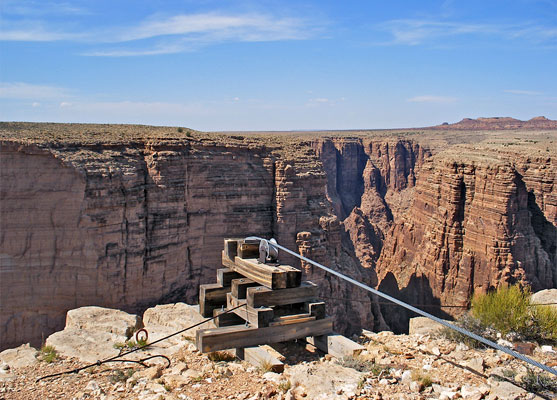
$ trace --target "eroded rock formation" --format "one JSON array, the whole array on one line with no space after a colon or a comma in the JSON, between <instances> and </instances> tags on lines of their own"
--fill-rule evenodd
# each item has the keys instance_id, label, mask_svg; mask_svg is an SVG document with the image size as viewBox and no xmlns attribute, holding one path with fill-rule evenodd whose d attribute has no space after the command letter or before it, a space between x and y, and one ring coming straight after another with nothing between
<instances>
[{"instance_id":1,"label":"eroded rock formation","mask_svg":"<svg viewBox=\"0 0 557 400\"><path fill-rule=\"evenodd\" d=\"M524 138L476 132L460 136L447 133L314 134L274 136L206 134L161 127L1 123L0 189L0 348L11 347L30 340L34 344L63 326L66 310L91 304L137 312L155 304L176 301L196 302L198 285L214 281L224 238L251 235L276 238L278 242L324 264L414 304L439 305L466 305L473 290L483 290L516 280L537 289L557 287L557 189L555 132L533 132ZM404 331L408 316L399 308L384 308L382 313L376 298L310 266L304 265L305 278L318 282L331 314L338 317L335 328L348 334L361 328L374 329L390 328ZM459 140L480 145L450 146ZM283 255L281 260L298 265L296 260Z\"/></svg>"}]
</instances>

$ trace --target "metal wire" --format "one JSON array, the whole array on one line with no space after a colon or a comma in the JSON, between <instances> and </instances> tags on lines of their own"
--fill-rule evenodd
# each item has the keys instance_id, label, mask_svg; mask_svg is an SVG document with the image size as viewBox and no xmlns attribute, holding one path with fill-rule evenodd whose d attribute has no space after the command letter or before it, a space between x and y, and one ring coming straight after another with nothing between
<instances>
[{"instance_id":1,"label":"metal wire","mask_svg":"<svg viewBox=\"0 0 557 400\"><path fill-rule=\"evenodd\" d=\"M313 265L376 295L386 299L394 303L407 309L437 322L444 326L476 340L486 345L501 351L552 374L557 376L557 370L503 346L467 330L455 325L399 300L391 296L372 288L362 283L329 268L276 243L273 244L287 253ZM245 239L267 240L256 236L252 236Z\"/></svg>"}]
</instances>

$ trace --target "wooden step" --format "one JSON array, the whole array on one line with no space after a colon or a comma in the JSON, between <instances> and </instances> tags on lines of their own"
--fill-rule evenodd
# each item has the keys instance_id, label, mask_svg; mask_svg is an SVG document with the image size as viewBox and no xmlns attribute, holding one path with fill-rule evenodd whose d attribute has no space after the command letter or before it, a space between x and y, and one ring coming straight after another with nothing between
<instances>
[{"instance_id":1,"label":"wooden step","mask_svg":"<svg viewBox=\"0 0 557 400\"><path fill-rule=\"evenodd\" d=\"M243 259L237 256L233 260L227 257L223 251L222 260L223 265L239 273L243 276L271 289L287 288L287 272L276 267L270 266L266 264L260 263L255 259Z\"/></svg>"},{"instance_id":2,"label":"wooden step","mask_svg":"<svg viewBox=\"0 0 557 400\"><path fill-rule=\"evenodd\" d=\"M338 358L341 358L349 356L353 357L359 355L365 348L359 344L341 335L335 333L326 335L310 337L306 338L307 342L313 345L323 352L330 354Z\"/></svg>"},{"instance_id":3,"label":"wooden step","mask_svg":"<svg viewBox=\"0 0 557 400\"><path fill-rule=\"evenodd\" d=\"M280 290L272 290L267 287L252 287L247 289L246 297L247 299L247 304L252 307L286 305L290 304L310 302L316 298L318 286L309 281L304 281L300 286L293 288L287 288Z\"/></svg>"},{"instance_id":4,"label":"wooden step","mask_svg":"<svg viewBox=\"0 0 557 400\"><path fill-rule=\"evenodd\" d=\"M269 326L269 323L273 320L274 316L274 312L272 308L268 308L264 307L256 308L250 307L246 305L246 299L238 299L233 296L232 293L227 293L227 308L230 309L238 306L244 304L245 306L232 311L234 313L238 316L242 318L246 321L252 326L259 328Z\"/></svg>"},{"instance_id":5,"label":"wooden step","mask_svg":"<svg viewBox=\"0 0 557 400\"><path fill-rule=\"evenodd\" d=\"M199 311L202 316L206 318L213 316L213 310L221 307L226 305L226 295L230 292L231 288L230 286L223 286L217 283L215 284L206 284L200 285L199 300Z\"/></svg>"},{"instance_id":6,"label":"wooden step","mask_svg":"<svg viewBox=\"0 0 557 400\"><path fill-rule=\"evenodd\" d=\"M241 278L239 279L233 279L231 282L231 291L232 295L238 299L246 299L246 292L247 288L261 285L259 283L247 278Z\"/></svg>"},{"instance_id":7,"label":"wooden step","mask_svg":"<svg viewBox=\"0 0 557 400\"><path fill-rule=\"evenodd\" d=\"M217 283L221 284L223 286L231 286L231 282L234 278L235 279L243 278L243 276L237 272L229 268L222 268L217 270Z\"/></svg>"},{"instance_id":8,"label":"wooden step","mask_svg":"<svg viewBox=\"0 0 557 400\"><path fill-rule=\"evenodd\" d=\"M198 330L196 333L196 344L198 349L204 353L231 348L242 348L265 344L282 342L312 336L318 336L327 334L332 332L332 319L329 317L323 319L287 325L259 328L240 326L234 326L211 329Z\"/></svg>"}]
</instances>

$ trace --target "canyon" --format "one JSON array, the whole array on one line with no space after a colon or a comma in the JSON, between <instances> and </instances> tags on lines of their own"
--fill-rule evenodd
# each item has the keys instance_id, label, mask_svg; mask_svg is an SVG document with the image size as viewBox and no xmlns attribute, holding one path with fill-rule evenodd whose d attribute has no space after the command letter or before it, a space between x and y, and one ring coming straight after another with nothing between
<instances>
[{"instance_id":1,"label":"canyon","mask_svg":"<svg viewBox=\"0 0 557 400\"><path fill-rule=\"evenodd\" d=\"M449 318L468 306L472 293L511 283L527 284L535 290L557 287L557 130L552 127L520 130L465 130L435 129L387 131L252 133L205 133L182 128L117 125L22 123L0 123L0 350L28 342L37 345L52 332L62 329L67 310L91 304L138 313L156 304L178 302L196 303L199 284L213 282L220 260L224 237L273 236L280 244L405 301L427 307L426 311ZM405 332L411 315L306 264L281 253L281 261L303 268L304 278L316 282L339 331L349 334L365 329Z\"/></svg>"}]
</instances>

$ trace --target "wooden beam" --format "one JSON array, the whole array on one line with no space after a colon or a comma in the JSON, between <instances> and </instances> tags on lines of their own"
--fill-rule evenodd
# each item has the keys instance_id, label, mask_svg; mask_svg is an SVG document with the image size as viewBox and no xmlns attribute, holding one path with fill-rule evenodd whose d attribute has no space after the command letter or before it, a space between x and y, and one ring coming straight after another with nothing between
<instances>
[{"instance_id":1,"label":"wooden beam","mask_svg":"<svg viewBox=\"0 0 557 400\"><path fill-rule=\"evenodd\" d=\"M276 266L287 273L287 288L292 288L299 287L301 283L302 275L302 271L289 265L284 265L281 264Z\"/></svg>"},{"instance_id":2,"label":"wooden beam","mask_svg":"<svg viewBox=\"0 0 557 400\"><path fill-rule=\"evenodd\" d=\"M229 287L223 286L217 283L218 284L208 284L200 285L199 304L199 311L202 316L206 318L213 316L213 309L220 308L226 304L226 294L232 289Z\"/></svg>"},{"instance_id":3,"label":"wooden beam","mask_svg":"<svg viewBox=\"0 0 557 400\"><path fill-rule=\"evenodd\" d=\"M242 239L225 239L224 242L224 252L228 258L233 259L237 255L238 241Z\"/></svg>"},{"instance_id":4,"label":"wooden beam","mask_svg":"<svg viewBox=\"0 0 557 400\"><path fill-rule=\"evenodd\" d=\"M235 326L212 329L197 330L196 335L196 346L203 353L230 348L240 348L250 347L263 344L282 342L301 338L309 336L318 336L327 334L332 332L332 320L330 317L324 319L289 325L270 327L256 328L241 326Z\"/></svg>"},{"instance_id":5,"label":"wooden beam","mask_svg":"<svg viewBox=\"0 0 557 400\"><path fill-rule=\"evenodd\" d=\"M236 256L234 260L229 259L223 252L222 259L223 265L239 273L245 277L272 289L286 288L287 282L287 272L275 267L270 266L266 264L260 263L255 259L243 259L237 256Z\"/></svg>"},{"instance_id":6,"label":"wooden beam","mask_svg":"<svg viewBox=\"0 0 557 400\"><path fill-rule=\"evenodd\" d=\"M272 290L266 287L256 287L248 288L246 295L248 305L252 307L286 305L300 303L310 302L316 298L317 294L317 285L309 281L301 283L300 287L277 290Z\"/></svg>"},{"instance_id":7,"label":"wooden beam","mask_svg":"<svg viewBox=\"0 0 557 400\"><path fill-rule=\"evenodd\" d=\"M274 317L274 312L272 308L267 308L263 307L255 309L246 305L243 307L241 307L233 311L232 312L246 321L251 325L258 328L268 326ZM246 304L246 300L242 299L238 299L233 296L232 293L227 293L227 307L228 309L236 307L243 304Z\"/></svg>"},{"instance_id":8,"label":"wooden beam","mask_svg":"<svg viewBox=\"0 0 557 400\"><path fill-rule=\"evenodd\" d=\"M227 309L214 309L213 312L213 316L218 318L214 320L217 327L221 327L239 325L244 324L244 320L232 312L230 313L225 313Z\"/></svg>"},{"instance_id":9,"label":"wooden beam","mask_svg":"<svg viewBox=\"0 0 557 400\"><path fill-rule=\"evenodd\" d=\"M246 361L259 368L263 367L270 368L270 371L277 373L282 373L284 370L284 364L276 357L265 348L269 346L257 346L253 347L249 347L241 349L236 349L236 356L241 359Z\"/></svg>"},{"instance_id":10,"label":"wooden beam","mask_svg":"<svg viewBox=\"0 0 557 400\"><path fill-rule=\"evenodd\" d=\"M359 355L364 349L364 347L357 343L339 334L330 334L327 335L308 337L307 342L313 345L323 352L330 354L335 357L340 358L349 356L353 357Z\"/></svg>"},{"instance_id":11,"label":"wooden beam","mask_svg":"<svg viewBox=\"0 0 557 400\"><path fill-rule=\"evenodd\" d=\"M296 315L286 316L280 317L273 319L274 320L269 323L269 326L276 326L294 324L310 321L316 320L316 317L308 314L298 314Z\"/></svg>"},{"instance_id":12,"label":"wooden beam","mask_svg":"<svg viewBox=\"0 0 557 400\"><path fill-rule=\"evenodd\" d=\"M243 278L243 276L237 272L231 269L227 268L222 268L217 270L217 283L218 283L223 286L231 286L231 281L234 279Z\"/></svg>"},{"instance_id":13,"label":"wooden beam","mask_svg":"<svg viewBox=\"0 0 557 400\"><path fill-rule=\"evenodd\" d=\"M250 287L259 286L260 284L250 279L244 278L234 279L231 282L231 291L232 295L238 299L246 299L246 290Z\"/></svg>"}]
</instances>

